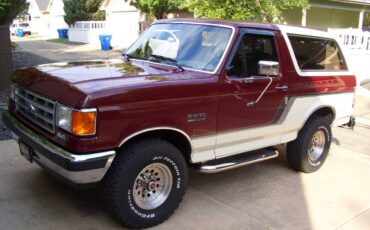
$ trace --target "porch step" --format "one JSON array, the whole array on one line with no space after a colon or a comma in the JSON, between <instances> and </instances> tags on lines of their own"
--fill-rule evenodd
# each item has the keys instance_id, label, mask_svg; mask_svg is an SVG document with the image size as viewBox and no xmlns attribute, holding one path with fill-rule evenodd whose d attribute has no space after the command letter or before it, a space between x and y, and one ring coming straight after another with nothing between
<instances>
[{"instance_id":1,"label":"porch step","mask_svg":"<svg viewBox=\"0 0 370 230\"><path fill-rule=\"evenodd\" d=\"M271 148L267 149L264 149L259 151L255 154L246 156L246 157L235 159L226 158L217 160L218 163L207 163L198 165L194 167L195 170L200 172L203 173L216 173L248 165L275 158L278 157L279 153L275 148Z\"/></svg>"}]
</instances>

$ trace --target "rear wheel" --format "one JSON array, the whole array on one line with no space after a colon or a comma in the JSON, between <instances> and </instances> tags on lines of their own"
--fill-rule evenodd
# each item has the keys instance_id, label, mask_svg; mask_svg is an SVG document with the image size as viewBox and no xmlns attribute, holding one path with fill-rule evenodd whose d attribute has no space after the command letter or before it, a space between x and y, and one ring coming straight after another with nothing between
<instances>
[{"instance_id":1,"label":"rear wheel","mask_svg":"<svg viewBox=\"0 0 370 230\"><path fill-rule=\"evenodd\" d=\"M156 225L167 219L177 208L183 197L187 184L187 166L184 158L179 150L171 144L165 141L157 139L144 139L130 145L123 149L119 152L103 182L103 198L107 207L120 222L129 227L138 228L144 228Z\"/></svg>"},{"instance_id":2,"label":"rear wheel","mask_svg":"<svg viewBox=\"0 0 370 230\"><path fill-rule=\"evenodd\" d=\"M331 141L331 130L329 122L325 117L317 116L312 116L306 123L300 131L299 131L297 139L289 143L287 147L287 158L290 165L296 170L308 173L316 171L322 166L326 159L328 155L330 147Z\"/></svg>"}]
</instances>

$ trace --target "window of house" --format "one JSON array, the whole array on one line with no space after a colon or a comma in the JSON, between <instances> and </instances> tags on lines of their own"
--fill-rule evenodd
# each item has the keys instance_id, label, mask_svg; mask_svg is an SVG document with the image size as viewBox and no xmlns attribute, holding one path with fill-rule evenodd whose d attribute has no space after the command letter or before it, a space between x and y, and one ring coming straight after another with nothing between
<instances>
[{"instance_id":1,"label":"window of house","mask_svg":"<svg viewBox=\"0 0 370 230\"><path fill-rule=\"evenodd\" d=\"M342 54L338 45L333 39L319 38L307 37L296 35L288 35L291 44L299 67L303 71L329 71L348 70Z\"/></svg>"},{"instance_id":2,"label":"window of house","mask_svg":"<svg viewBox=\"0 0 370 230\"><path fill-rule=\"evenodd\" d=\"M278 57L274 39L274 36L264 35L245 34L242 38L235 53L231 63L229 67L228 75L235 77L241 77L241 78L253 76L258 76L258 65L259 61L278 61Z\"/></svg>"}]
</instances>

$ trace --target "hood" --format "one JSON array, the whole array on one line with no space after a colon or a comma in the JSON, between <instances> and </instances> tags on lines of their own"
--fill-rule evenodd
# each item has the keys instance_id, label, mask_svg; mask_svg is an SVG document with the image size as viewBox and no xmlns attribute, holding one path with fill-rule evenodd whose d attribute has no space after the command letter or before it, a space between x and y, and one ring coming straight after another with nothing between
<instances>
[{"instance_id":1,"label":"hood","mask_svg":"<svg viewBox=\"0 0 370 230\"><path fill-rule=\"evenodd\" d=\"M182 79L183 80L192 78L182 72L175 66L165 66L155 63L150 62L133 60L128 63L120 59L115 59L107 61L100 60L98 61L78 62L56 63L41 65L35 67L22 69L16 71L12 79L17 84L48 97L70 105L84 105L88 99L87 97L97 93L109 90L113 88L132 88L133 86L146 87L154 82L164 82Z\"/></svg>"},{"instance_id":2,"label":"hood","mask_svg":"<svg viewBox=\"0 0 370 230\"><path fill-rule=\"evenodd\" d=\"M144 76L151 75L163 74L165 70L156 68L147 64L143 64L138 62L125 62L119 59L115 59L107 61L100 60L96 61L76 62L56 63L41 65L34 67L37 71L41 72L54 77L68 82L72 84L77 84L87 82L126 77Z\"/></svg>"}]
</instances>

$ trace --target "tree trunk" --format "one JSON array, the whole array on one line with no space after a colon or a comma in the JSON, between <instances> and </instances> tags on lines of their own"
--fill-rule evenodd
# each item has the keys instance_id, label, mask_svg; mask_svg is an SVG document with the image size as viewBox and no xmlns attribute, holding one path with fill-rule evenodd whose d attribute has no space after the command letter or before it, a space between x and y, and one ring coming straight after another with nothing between
<instances>
[{"instance_id":1,"label":"tree trunk","mask_svg":"<svg viewBox=\"0 0 370 230\"><path fill-rule=\"evenodd\" d=\"M10 77L13 71L12 58L12 51L10 38L9 25L0 25L0 78L0 90L6 90L9 88L10 82Z\"/></svg>"}]
</instances>

